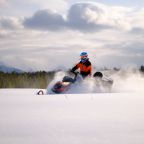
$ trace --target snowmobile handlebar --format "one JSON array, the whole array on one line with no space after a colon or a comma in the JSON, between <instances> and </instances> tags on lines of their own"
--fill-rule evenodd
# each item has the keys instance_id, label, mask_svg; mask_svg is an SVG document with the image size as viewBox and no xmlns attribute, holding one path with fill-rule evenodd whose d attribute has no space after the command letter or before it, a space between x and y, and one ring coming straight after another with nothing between
<instances>
[{"instance_id":1,"label":"snowmobile handlebar","mask_svg":"<svg viewBox=\"0 0 144 144\"><path fill-rule=\"evenodd\" d=\"M71 69L68 71L76 76L80 73L77 71L72 71Z\"/></svg>"}]
</instances>

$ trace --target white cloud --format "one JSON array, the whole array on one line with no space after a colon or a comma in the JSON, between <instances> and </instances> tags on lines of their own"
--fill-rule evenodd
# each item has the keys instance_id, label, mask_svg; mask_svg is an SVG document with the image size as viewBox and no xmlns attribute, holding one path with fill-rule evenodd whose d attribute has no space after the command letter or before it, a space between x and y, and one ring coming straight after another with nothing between
<instances>
[{"instance_id":1,"label":"white cloud","mask_svg":"<svg viewBox=\"0 0 144 144\"><path fill-rule=\"evenodd\" d=\"M63 17L59 14L55 12L53 12L49 10L42 10L37 12L30 18L26 18L24 22L24 24L26 27L44 30L52 30L56 31L55 30L63 28L65 25L65 21Z\"/></svg>"},{"instance_id":2,"label":"white cloud","mask_svg":"<svg viewBox=\"0 0 144 144\"><path fill-rule=\"evenodd\" d=\"M102 18L105 13L103 6L104 5L95 5L88 3L77 3L73 5L72 5L68 13L68 23L70 27L78 30L85 31L93 31L107 28L110 26L104 23L100 23L100 19Z\"/></svg>"},{"instance_id":3,"label":"white cloud","mask_svg":"<svg viewBox=\"0 0 144 144\"><path fill-rule=\"evenodd\" d=\"M21 20L19 18L11 17L6 17L2 16L4 17L0 17L0 27L1 29L12 30L18 29L22 27Z\"/></svg>"},{"instance_id":4,"label":"white cloud","mask_svg":"<svg viewBox=\"0 0 144 144\"><path fill-rule=\"evenodd\" d=\"M65 15L66 19L62 18L65 17L57 12L51 11L46 10L38 11L30 18L26 18L24 24L28 27L39 29L51 30L51 24L53 24L53 29L57 29L58 26L60 29L65 27L67 29L74 29L87 32L90 31L90 32L95 31L106 29L116 29L120 30L129 31L136 27L144 28L144 22L142 18L143 16L144 11L143 10L135 11L133 8L108 6L102 4L96 3L77 3L73 5L72 5L69 10L67 15Z\"/></svg>"},{"instance_id":5,"label":"white cloud","mask_svg":"<svg viewBox=\"0 0 144 144\"><path fill-rule=\"evenodd\" d=\"M144 18L143 20L144 14L144 8L140 8L142 9L137 9L135 10L134 8L134 12L130 13L128 16L128 18L133 28L139 28L144 29Z\"/></svg>"}]
</instances>

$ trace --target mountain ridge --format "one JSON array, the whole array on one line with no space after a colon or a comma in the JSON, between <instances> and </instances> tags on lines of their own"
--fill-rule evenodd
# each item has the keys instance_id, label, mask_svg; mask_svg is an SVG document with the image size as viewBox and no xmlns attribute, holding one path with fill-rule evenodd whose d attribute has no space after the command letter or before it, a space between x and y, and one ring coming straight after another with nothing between
<instances>
[{"instance_id":1,"label":"mountain ridge","mask_svg":"<svg viewBox=\"0 0 144 144\"><path fill-rule=\"evenodd\" d=\"M17 68L4 65L0 65L0 72L9 73L15 72L20 73L24 72L23 71L23 70Z\"/></svg>"}]
</instances>

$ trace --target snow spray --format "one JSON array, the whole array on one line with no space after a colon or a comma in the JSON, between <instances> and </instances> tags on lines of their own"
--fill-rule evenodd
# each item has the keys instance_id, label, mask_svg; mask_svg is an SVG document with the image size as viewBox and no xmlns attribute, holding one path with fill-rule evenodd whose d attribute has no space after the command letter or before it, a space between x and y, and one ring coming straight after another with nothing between
<instances>
[{"instance_id":1,"label":"snow spray","mask_svg":"<svg viewBox=\"0 0 144 144\"><path fill-rule=\"evenodd\" d=\"M112 77L114 81L113 88L112 87L112 92L144 92L144 74L142 73L138 70L135 70L129 69L127 70L121 70L112 76Z\"/></svg>"},{"instance_id":2,"label":"snow spray","mask_svg":"<svg viewBox=\"0 0 144 144\"><path fill-rule=\"evenodd\" d=\"M138 92L144 92L144 74L139 71L140 70L133 69L129 68L131 69L122 69L118 71L116 71L111 74L109 74L111 79L113 80L113 85L109 88L110 87L106 87L100 84L98 86L95 80L95 78L91 77L92 78L87 78L80 82L77 82L77 81L73 84L72 85L69 90L64 93L67 93L72 94L89 93L116 93L131 92L129 93ZM55 74L54 78L47 88L47 93L49 93L54 84L59 81L62 81L63 77L68 74L65 73L67 72L60 71ZM105 71L103 71L104 77L105 75Z\"/></svg>"}]
</instances>

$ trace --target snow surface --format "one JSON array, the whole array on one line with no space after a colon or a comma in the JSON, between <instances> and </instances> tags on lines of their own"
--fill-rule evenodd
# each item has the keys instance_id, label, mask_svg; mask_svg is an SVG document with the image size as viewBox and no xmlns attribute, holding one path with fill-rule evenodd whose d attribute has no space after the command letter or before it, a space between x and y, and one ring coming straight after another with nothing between
<instances>
[{"instance_id":1,"label":"snow surface","mask_svg":"<svg viewBox=\"0 0 144 144\"><path fill-rule=\"evenodd\" d=\"M0 144L144 144L144 93L108 93L86 94L70 94L48 95L36 95L37 89L0 89Z\"/></svg>"}]
</instances>

